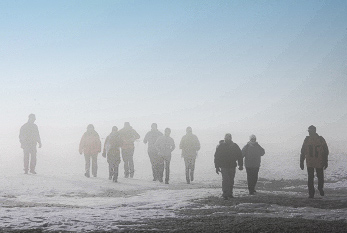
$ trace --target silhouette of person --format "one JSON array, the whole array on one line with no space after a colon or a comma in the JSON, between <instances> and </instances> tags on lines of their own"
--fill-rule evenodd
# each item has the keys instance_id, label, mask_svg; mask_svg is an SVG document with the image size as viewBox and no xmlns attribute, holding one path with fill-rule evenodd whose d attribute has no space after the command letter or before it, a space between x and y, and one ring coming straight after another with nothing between
<instances>
[{"instance_id":1,"label":"silhouette of person","mask_svg":"<svg viewBox=\"0 0 347 233\"><path fill-rule=\"evenodd\" d=\"M155 123L154 122L151 126L151 131L148 132L145 136L143 141L146 145L148 142L148 153L152 167L153 181L155 181L159 180L159 169L160 165L159 164L158 151L154 145L157 139L161 136L163 136L163 135L157 128L157 124Z\"/></svg>"},{"instance_id":2,"label":"silhouette of person","mask_svg":"<svg viewBox=\"0 0 347 233\"><path fill-rule=\"evenodd\" d=\"M113 126L112 128L112 132L108 135L105 141L103 152L102 156L106 158L107 155L107 161L109 165L109 180L113 180L113 182L117 182L118 178L118 175L119 165L121 161L120 156L120 151L121 141L117 126Z\"/></svg>"},{"instance_id":3,"label":"silhouette of person","mask_svg":"<svg viewBox=\"0 0 347 233\"><path fill-rule=\"evenodd\" d=\"M316 170L318 181L318 190L321 196L324 196L324 192L323 188L324 184L324 173L323 169L325 170L328 166L328 160L329 150L326 142L324 138L316 133L316 127L312 125L308 127L309 136L306 137L303 144L301 149L300 162L300 168L304 171L304 161L306 158L306 162L308 177L308 184L309 198L314 198L315 191L314 184L314 170Z\"/></svg>"},{"instance_id":4,"label":"silhouette of person","mask_svg":"<svg viewBox=\"0 0 347 233\"><path fill-rule=\"evenodd\" d=\"M241 150L237 144L232 141L232 137L230 133L226 133L224 141L219 141L219 145L217 146L216 151L214 157L214 161L217 174L222 173L222 185L223 197L226 201L229 198L233 198L233 191L234 179L236 171L237 163L239 167L239 170L243 170L243 161L242 154Z\"/></svg>"},{"instance_id":5,"label":"silhouette of person","mask_svg":"<svg viewBox=\"0 0 347 233\"><path fill-rule=\"evenodd\" d=\"M247 176L247 180L249 193L250 195L254 195L256 191L255 188L256 184L258 180L258 174L261 162L261 156L265 155L265 150L256 142L256 138L255 134L250 136L250 141L244 146L242 150L242 154L245 159L244 163L246 168Z\"/></svg>"},{"instance_id":6,"label":"silhouette of person","mask_svg":"<svg viewBox=\"0 0 347 233\"><path fill-rule=\"evenodd\" d=\"M128 178L130 174L130 178L133 178L134 174L134 165L133 158L135 146L134 145L134 141L140 138L140 135L131 127L129 122L125 122L123 127L119 132L122 143L121 148L122 157L124 164L124 172L125 178Z\"/></svg>"},{"instance_id":7,"label":"silhouette of person","mask_svg":"<svg viewBox=\"0 0 347 233\"><path fill-rule=\"evenodd\" d=\"M35 167L36 169L37 155L37 149L36 147L38 143L40 149L42 146L38 128L36 124L34 123L36 119L36 117L34 114L30 114L28 118L28 122L23 125L20 129L19 140L24 153L24 170L25 174L28 174L29 166L29 159L30 161L30 173L35 174L36 174Z\"/></svg>"},{"instance_id":8,"label":"silhouette of person","mask_svg":"<svg viewBox=\"0 0 347 233\"><path fill-rule=\"evenodd\" d=\"M170 136L171 132L171 128L166 128L163 136L160 136L155 143L155 147L157 148L159 157L159 181L163 183L163 178L164 170L165 168L165 184L169 184L170 167L171 155L172 151L175 149L175 145L174 141Z\"/></svg>"},{"instance_id":9,"label":"silhouette of person","mask_svg":"<svg viewBox=\"0 0 347 233\"><path fill-rule=\"evenodd\" d=\"M192 128L187 126L186 131L186 135L183 136L180 142L179 148L182 149L182 157L184 158L185 166L186 180L189 185L191 180L192 182L194 179L195 162L197 155L197 151L201 150L200 149L200 143L197 136L192 133Z\"/></svg>"},{"instance_id":10,"label":"silhouette of person","mask_svg":"<svg viewBox=\"0 0 347 233\"><path fill-rule=\"evenodd\" d=\"M90 176L90 160L92 160L92 175L97 178L97 171L98 167L97 162L97 156L101 151L101 143L100 138L98 134L95 130L93 125L89 124L87 127L87 130L83 135L80 142L79 148L79 152L80 154L84 153L85 161L85 176L89 178Z\"/></svg>"}]
</instances>

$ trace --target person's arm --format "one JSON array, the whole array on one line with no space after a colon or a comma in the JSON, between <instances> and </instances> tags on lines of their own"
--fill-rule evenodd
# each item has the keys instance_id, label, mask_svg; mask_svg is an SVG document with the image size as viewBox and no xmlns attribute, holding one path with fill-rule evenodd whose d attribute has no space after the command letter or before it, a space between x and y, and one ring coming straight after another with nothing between
<instances>
[{"instance_id":1,"label":"person's arm","mask_svg":"<svg viewBox=\"0 0 347 233\"><path fill-rule=\"evenodd\" d=\"M79 153L82 154L85 146L85 135L83 135L80 142L79 147Z\"/></svg>"},{"instance_id":2,"label":"person's arm","mask_svg":"<svg viewBox=\"0 0 347 233\"><path fill-rule=\"evenodd\" d=\"M220 169L220 161L219 163L220 157L220 146L217 146L214 156L214 161L216 172L218 175L221 170Z\"/></svg>"},{"instance_id":3,"label":"person's arm","mask_svg":"<svg viewBox=\"0 0 347 233\"><path fill-rule=\"evenodd\" d=\"M323 160L324 164L323 168L326 169L328 166L328 160L329 150L326 142L324 138L322 136L321 138L323 146L324 153L323 157L324 155L323 159L325 160Z\"/></svg>"},{"instance_id":4,"label":"person's arm","mask_svg":"<svg viewBox=\"0 0 347 233\"><path fill-rule=\"evenodd\" d=\"M200 142L197 136L196 139L196 151L199 151L201 147Z\"/></svg>"},{"instance_id":5,"label":"person's arm","mask_svg":"<svg viewBox=\"0 0 347 233\"><path fill-rule=\"evenodd\" d=\"M173 139L172 139L171 152L175 149L175 143Z\"/></svg>"},{"instance_id":6,"label":"person's arm","mask_svg":"<svg viewBox=\"0 0 347 233\"><path fill-rule=\"evenodd\" d=\"M105 143L104 144L102 156L105 157L106 157L106 146L108 142L109 138L109 136L107 136L105 140Z\"/></svg>"},{"instance_id":7,"label":"person's arm","mask_svg":"<svg viewBox=\"0 0 347 233\"><path fill-rule=\"evenodd\" d=\"M136 141L138 138L139 140L140 136L134 129L134 135Z\"/></svg>"},{"instance_id":8,"label":"person's arm","mask_svg":"<svg viewBox=\"0 0 347 233\"><path fill-rule=\"evenodd\" d=\"M184 139L184 135L181 140L179 145L179 149L183 149L183 145L184 141L183 143Z\"/></svg>"},{"instance_id":9,"label":"person's arm","mask_svg":"<svg viewBox=\"0 0 347 233\"><path fill-rule=\"evenodd\" d=\"M150 133L147 133L144 138L143 142L146 144L147 144L148 140L148 136L149 138L148 134Z\"/></svg>"},{"instance_id":10,"label":"person's arm","mask_svg":"<svg viewBox=\"0 0 347 233\"><path fill-rule=\"evenodd\" d=\"M39 132L37 125L33 125L35 126L35 132L36 130L35 134L36 140L39 145L39 149L40 147L41 149L42 145Z\"/></svg>"},{"instance_id":11,"label":"person's arm","mask_svg":"<svg viewBox=\"0 0 347 233\"><path fill-rule=\"evenodd\" d=\"M240 148L237 144L235 144L236 146L237 159L238 161L239 170L243 170L243 161L242 152Z\"/></svg>"},{"instance_id":12,"label":"person's arm","mask_svg":"<svg viewBox=\"0 0 347 233\"><path fill-rule=\"evenodd\" d=\"M306 143L307 137L306 137L303 144L301 149L300 160L300 166L301 170L304 170L304 164L306 149Z\"/></svg>"},{"instance_id":13,"label":"person's arm","mask_svg":"<svg viewBox=\"0 0 347 233\"><path fill-rule=\"evenodd\" d=\"M242 156L243 158L246 157L248 145L247 143L243 148L241 152L242 152Z\"/></svg>"}]
</instances>

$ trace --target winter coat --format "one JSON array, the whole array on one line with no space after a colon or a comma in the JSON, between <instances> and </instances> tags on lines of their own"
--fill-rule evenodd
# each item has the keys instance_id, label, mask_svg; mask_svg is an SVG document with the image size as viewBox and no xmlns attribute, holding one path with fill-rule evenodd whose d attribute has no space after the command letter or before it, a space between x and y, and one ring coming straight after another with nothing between
<instances>
[{"instance_id":1,"label":"winter coat","mask_svg":"<svg viewBox=\"0 0 347 233\"><path fill-rule=\"evenodd\" d=\"M108 137L107 135L104 146L103 155L107 156L107 162L112 164L116 162L116 161L120 161L120 151L121 141L120 136L118 132L112 132Z\"/></svg>"},{"instance_id":2,"label":"winter coat","mask_svg":"<svg viewBox=\"0 0 347 233\"><path fill-rule=\"evenodd\" d=\"M243 147L242 151L242 155L245 159L245 167L260 167L261 161L261 155L262 157L265 153L265 150L256 142L249 142Z\"/></svg>"},{"instance_id":3,"label":"winter coat","mask_svg":"<svg viewBox=\"0 0 347 233\"><path fill-rule=\"evenodd\" d=\"M325 139L317 134L314 135L306 137L302 146L300 160L302 163L306 158L306 161L307 167L318 168L322 168L327 164L328 160L329 150L326 142Z\"/></svg>"},{"instance_id":4,"label":"winter coat","mask_svg":"<svg viewBox=\"0 0 347 233\"><path fill-rule=\"evenodd\" d=\"M158 154L162 156L167 157L171 156L171 152L175 149L175 145L174 141L171 137L167 136L164 135L164 136L159 137L155 143L155 146L158 151Z\"/></svg>"},{"instance_id":5,"label":"winter coat","mask_svg":"<svg viewBox=\"0 0 347 233\"><path fill-rule=\"evenodd\" d=\"M121 148L124 149L133 149L134 147L134 142L135 140L140 138L140 135L131 127L125 127L118 131L122 142Z\"/></svg>"},{"instance_id":6,"label":"winter coat","mask_svg":"<svg viewBox=\"0 0 347 233\"><path fill-rule=\"evenodd\" d=\"M197 155L197 151L200 150L200 143L197 136L191 133L187 133L187 134L183 136L180 143L179 148L182 149L182 157L189 158L195 158Z\"/></svg>"},{"instance_id":7,"label":"winter coat","mask_svg":"<svg viewBox=\"0 0 347 233\"><path fill-rule=\"evenodd\" d=\"M25 149L36 148L37 143L41 143L41 141L38 128L36 124L27 122L27 123L24 124L20 129L19 139L21 144L21 148Z\"/></svg>"},{"instance_id":8,"label":"winter coat","mask_svg":"<svg viewBox=\"0 0 347 233\"><path fill-rule=\"evenodd\" d=\"M243 166L243 161L242 154L241 150L237 144L233 142L228 143L224 141L223 141L217 146L216 151L214 157L215 168L235 168L238 164L239 166Z\"/></svg>"},{"instance_id":9,"label":"winter coat","mask_svg":"<svg viewBox=\"0 0 347 233\"><path fill-rule=\"evenodd\" d=\"M79 152L88 155L96 155L101 152L101 143L100 138L97 132L96 131L92 131L90 132L88 131L84 133L81 139L79 147Z\"/></svg>"},{"instance_id":10,"label":"winter coat","mask_svg":"<svg viewBox=\"0 0 347 233\"><path fill-rule=\"evenodd\" d=\"M154 144L156 144L155 143L159 137L163 136L163 135L160 131L156 130L151 130L146 134L144 139L143 141L144 143L148 143L148 152L156 152L157 150Z\"/></svg>"}]
</instances>

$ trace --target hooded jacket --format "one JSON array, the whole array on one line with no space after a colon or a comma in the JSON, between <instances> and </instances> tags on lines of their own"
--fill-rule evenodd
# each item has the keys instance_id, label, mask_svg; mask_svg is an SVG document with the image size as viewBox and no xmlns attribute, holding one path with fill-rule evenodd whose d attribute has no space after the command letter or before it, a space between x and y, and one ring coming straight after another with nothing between
<instances>
[{"instance_id":1,"label":"hooded jacket","mask_svg":"<svg viewBox=\"0 0 347 233\"><path fill-rule=\"evenodd\" d=\"M101 143L100 138L98 134L95 130L91 131L88 131L84 133L81 139L79 147L79 152L88 155L95 155L101 152Z\"/></svg>"},{"instance_id":2,"label":"hooded jacket","mask_svg":"<svg viewBox=\"0 0 347 233\"><path fill-rule=\"evenodd\" d=\"M231 141L232 142L225 142L223 139L217 147L216 150L214 157L215 168L234 168L238 165L239 166L243 166L243 161L242 154L241 150L237 144Z\"/></svg>"},{"instance_id":3,"label":"hooded jacket","mask_svg":"<svg viewBox=\"0 0 347 233\"><path fill-rule=\"evenodd\" d=\"M309 136L306 137L302 146L301 151L300 162L302 162L306 159L307 168L308 167L317 168L322 168L327 164L328 160L329 150L326 142L324 138L316 133L315 135Z\"/></svg>"},{"instance_id":4,"label":"hooded jacket","mask_svg":"<svg viewBox=\"0 0 347 233\"><path fill-rule=\"evenodd\" d=\"M260 167L261 161L261 155L262 157L265 153L265 150L256 142L249 142L243 147L242 151L242 155L245 159L245 167Z\"/></svg>"}]
</instances>

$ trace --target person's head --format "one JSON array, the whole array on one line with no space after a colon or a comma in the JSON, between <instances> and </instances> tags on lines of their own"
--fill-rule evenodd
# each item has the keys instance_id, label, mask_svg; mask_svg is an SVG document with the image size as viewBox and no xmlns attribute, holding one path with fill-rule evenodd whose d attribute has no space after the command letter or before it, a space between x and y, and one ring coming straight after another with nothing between
<instances>
[{"instance_id":1,"label":"person's head","mask_svg":"<svg viewBox=\"0 0 347 233\"><path fill-rule=\"evenodd\" d=\"M186 129L186 133L189 134L193 133L192 132L192 128L191 127L187 127Z\"/></svg>"},{"instance_id":2,"label":"person's head","mask_svg":"<svg viewBox=\"0 0 347 233\"><path fill-rule=\"evenodd\" d=\"M153 130L157 130L157 123L152 123L151 128Z\"/></svg>"},{"instance_id":3,"label":"person's head","mask_svg":"<svg viewBox=\"0 0 347 233\"><path fill-rule=\"evenodd\" d=\"M230 133L226 133L228 134L225 134L225 142L231 142L232 140L232 135Z\"/></svg>"},{"instance_id":4,"label":"person's head","mask_svg":"<svg viewBox=\"0 0 347 233\"><path fill-rule=\"evenodd\" d=\"M93 124L89 124L87 127L87 131L89 132L94 131L94 127Z\"/></svg>"},{"instance_id":5,"label":"person's head","mask_svg":"<svg viewBox=\"0 0 347 233\"><path fill-rule=\"evenodd\" d=\"M28 117L28 122L33 123L35 122L36 118L35 114L30 114Z\"/></svg>"},{"instance_id":6,"label":"person's head","mask_svg":"<svg viewBox=\"0 0 347 233\"><path fill-rule=\"evenodd\" d=\"M171 130L170 128L166 128L164 132L165 132L165 136L170 136Z\"/></svg>"},{"instance_id":7,"label":"person's head","mask_svg":"<svg viewBox=\"0 0 347 233\"><path fill-rule=\"evenodd\" d=\"M316 127L312 125L308 127L308 131L310 136L316 134Z\"/></svg>"},{"instance_id":8,"label":"person's head","mask_svg":"<svg viewBox=\"0 0 347 233\"><path fill-rule=\"evenodd\" d=\"M118 130L117 126L113 126L112 128L112 132L117 132Z\"/></svg>"},{"instance_id":9,"label":"person's head","mask_svg":"<svg viewBox=\"0 0 347 233\"><path fill-rule=\"evenodd\" d=\"M254 135L252 135L249 137L251 142L256 142L256 136Z\"/></svg>"},{"instance_id":10,"label":"person's head","mask_svg":"<svg viewBox=\"0 0 347 233\"><path fill-rule=\"evenodd\" d=\"M130 128L130 123L129 122L125 122L124 124L124 128Z\"/></svg>"}]
</instances>

